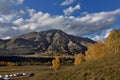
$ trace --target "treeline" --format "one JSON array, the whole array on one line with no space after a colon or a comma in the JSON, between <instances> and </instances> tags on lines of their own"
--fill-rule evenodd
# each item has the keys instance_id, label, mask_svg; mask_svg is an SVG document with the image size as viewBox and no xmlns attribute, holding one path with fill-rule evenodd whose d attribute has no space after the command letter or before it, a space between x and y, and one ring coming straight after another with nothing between
<instances>
[{"instance_id":1,"label":"treeline","mask_svg":"<svg viewBox=\"0 0 120 80\"><path fill-rule=\"evenodd\" d=\"M23 66L36 65L43 65L43 64L47 65L51 65L52 63L52 59L53 61L54 57L27 57L13 56L0 56L0 66ZM61 57L60 60L61 64L72 64L74 61L74 57Z\"/></svg>"},{"instance_id":2,"label":"treeline","mask_svg":"<svg viewBox=\"0 0 120 80\"><path fill-rule=\"evenodd\" d=\"M0 64L0 66L25 66L36 65L40 65L44 63L39 62L7 62L1 61ZM48 62L47 64L49 64Z\"/></svg>"},{"instance_id":3,"label":"treeline","mask_svg":"<svg viewBox=\"0 0 120 80\"><path fill-rule=\"evenodd\" d=\"M37 57L39 58L35 57L27 57L13 56L0 56L0 66L22 66L35 65L47 64L51 64L51 62L53 58L49 58Z\"/></svg>"},{"instance_id":4,"label":"treeline","mask_svg":"<svg viewBox=\"0 0 120 80\"><path fill-rule=\"evenodd\" d=\"M15 64L16 63L10 62L5 62L1 61L0 64L0 66L14 66Z\"/></svg>"}]
</instances>

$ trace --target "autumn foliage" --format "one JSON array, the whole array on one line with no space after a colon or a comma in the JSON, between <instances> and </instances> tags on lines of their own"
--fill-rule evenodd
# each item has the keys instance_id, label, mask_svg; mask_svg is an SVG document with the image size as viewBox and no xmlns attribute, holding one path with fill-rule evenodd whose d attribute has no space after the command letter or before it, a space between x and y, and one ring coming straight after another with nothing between
<instances>
[{"instance_id":1,"label":"autumn foliage","mask_svg":"<svg viewBox=\"0 0 120 80\"><path fill-rule=\"evenodd\" d=\"M0 62L0 66L15 66L15 63L11 62L2 62L4 61Z\"/></svg>"},{"instance_id":2,"label":"autumn foliage","mask_svg":"<svg viewBox=\"0 0 120 80\"><path fill-rule=\"evenodd\" d=\"M108 37L105 42L99 42L89 46L87 51L86 52L85 60L97 59L97 58L105 56L108 54L112 55L110 54L120 53L120 30L115 30L111 31L111 32L108 36Z\"/></svg>"},{"instance_id":3,"label":"autumn foliage","mask_svg":"<svg viewBox=\"0 0 120 80\"><path fill-rule=\"evenodd\" d=\"M101 42L97 43L94 44L89 46L87 52L86 50L86 54L85 58L86 60L97 59L97 58L105 56L107 53L108 55L108 48L106 44Z\"/></svg>"},{"instance_id":4,"label":"autumn foliage","mask_svg":"<svg viewBox=\"0 0 120 80\"><path fill-rule=\"evenodd\" d=\"M107 43L110 53L114 54L115 53L120 53L120 30L114 30L108 35L107 42Z\"/></svg>"},{"instance_id":5,"label":"autumn foliage","mask_svg":"<svg viewBox=\"0 0 120 80\"><path fill-rule=\"evenodd\" d=\"M75 57L75 59L74 64L77 65L85 61L84 57L85 56L81 54L77 54Z\"/></svg>"},{"instance_id":6,"label":"autumn foliage","mask_svg":"<svg viewBox=\"0 0 120 80\"><path fill-rule=\"evenodd\" d=\"M56 58L52 60L52 67L55 71L59 70L60 66L60 58L58 57L54 57Z\"/></svg>"}]
</instances>

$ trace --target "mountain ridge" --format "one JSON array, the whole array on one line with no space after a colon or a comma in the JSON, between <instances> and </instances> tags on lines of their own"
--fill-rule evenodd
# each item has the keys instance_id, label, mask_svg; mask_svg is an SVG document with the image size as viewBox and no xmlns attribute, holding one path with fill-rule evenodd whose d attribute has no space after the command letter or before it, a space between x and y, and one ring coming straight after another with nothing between
<instances>
[{"instance_id":1,"label":"mountain ridge","mask_svg":"<svg viewBox=\"0 0 120 80\"><path fill-rule=\"evenodd\" d=\"M6 53L6 54L11 55L24 55L28 54L43 53L49 54L62 53L72 54L79 53L83 53L87 50L87 46L91 44L93 44L96 42L88 38L79 37L71 35L68 34L60 30L56 29L52 29L52 30L43 31L39 32L32 32L25 34L12 38L8 40L0 40L0 50L1 51L1 50L6 51ZM0 52L1 55L2 54L4 53L2 53ZM8 52L7 54L7 50Z\"/></svg>"}]
</instances>

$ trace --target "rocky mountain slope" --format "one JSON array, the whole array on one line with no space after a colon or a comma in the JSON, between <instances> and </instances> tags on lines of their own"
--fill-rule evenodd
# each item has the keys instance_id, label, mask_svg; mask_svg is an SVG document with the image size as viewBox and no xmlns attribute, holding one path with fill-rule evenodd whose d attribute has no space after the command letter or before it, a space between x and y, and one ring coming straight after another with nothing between
<instances>
[{"instance_id":1,"label":"rocky mountain slope","mask_svg":"<svg viewBox=\"0 0 120 80\"><path fill-rule=\"evenodd\" d=\"M14 55L18 55L35 54L36 52L41 53L51 54L60 53L66 53L68 54L81 53L79 52L83 53L87 50L87 46L91 44L95 43L95 41L93 41L90 39L81 37L77 37L72 35L67 34L60 30L54 29L52 30L45 31L39 32L33 32L19 36L13 38L8 40L1 40L0 38L0 54Z\"/></svg>"}]
</instances>

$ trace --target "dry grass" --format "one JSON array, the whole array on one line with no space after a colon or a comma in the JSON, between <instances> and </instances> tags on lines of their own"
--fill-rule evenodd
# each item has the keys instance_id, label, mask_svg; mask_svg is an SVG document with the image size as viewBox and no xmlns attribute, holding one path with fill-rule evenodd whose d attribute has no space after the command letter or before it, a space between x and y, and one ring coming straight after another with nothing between
<instances>
[{"instance_id":1,"label":"dry grass","mask_svg":"<svg viewBox=\"0 0 120 80\"><path fill-rule=\"evenodd\" d=\"M0 75L5 75L5 74L26 73L26 74L34 73L36 75L33 77L34 78L34 77L38 77L38 76L40 77L40 76L43 76L44 74L47 74L54 71L50 69L48 65L43 65L43 66L42 65L41 66L14 66L14 67L0 67ZM37 80L37 79L31 79L29 78L29 80ZM25 80L28 78L25 78ZM24 80L24 78L22 78ZM32 77L31 77L32 78ZM20 80L21 80L21 79Z\"/></svg>"},{"instance_id":2,"label":"dry grass","mask_svg":"<svg viewBox=\"0 0 120 80\"><path fill-rule=\"evenodd\" d=\"M100 58L97 60L89 61L81 64L77 66L71 67L73 68L68 68L60 71L56 74L53 75L49 77L50 78L45 80L120 80L120 54L114 54L116 55L105 56L107 57Z\"/></svg>"},{"instance_id":3,"label":"dry grass","mask_svg":"<svg viewBox=\"0 0 120 80\"><path fill-rule=\"evenodd\" d=\"M29 78L28 77L24 77L22 78L10 79L13 80L29 80Z\"/></svg>"},{"instance_id":4,"label":"dry grass","mask_svg":"<svg viewBox=\"0 0 120 80\"><path fill-rule=\"evenodd\" d=\"M0 75L11 74L20 73L24 73L28 74L32 73L36 74L32 77L28 77L15 79L13 80L47 80L45 78L49 79L48 78L48 77L56 73L53 69L50 69L50 66L52 65L40 65L38 66L19 66L5 67L0 67ZM62 66L62 69L69 67L73 67L71 66Z\"/></svg>"}]
</instances>

